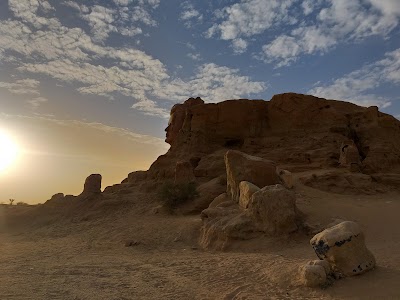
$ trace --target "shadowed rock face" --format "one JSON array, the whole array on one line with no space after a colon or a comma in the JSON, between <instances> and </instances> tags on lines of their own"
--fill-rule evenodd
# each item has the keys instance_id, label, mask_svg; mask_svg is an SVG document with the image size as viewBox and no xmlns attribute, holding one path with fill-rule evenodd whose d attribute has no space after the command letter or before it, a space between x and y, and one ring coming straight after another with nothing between
<instances>
[{"instance_id":1,"label":"shadowed rock face","mask_svg":"<svg viewBox=\"0 0 400 300\"><path fill-rule=\"evenodd\" d=\"M91 174L91 175L87 177L85 181L83 194L97 194L101 193L101 186L102 176L99 174Z\"/></svg>"},{"instance_id":2,"label":"shadowed rock face","mask_svg":"<svg viewBox=\"0 0 400 300\"><path fill-rule=\"evenodd\" d=\"M328 100L308 95L287 93L273 96L270 101L241 99L224 101L219 103L205 103L199 98L190 98L182 104L175 105L171 111L171 119L167 129L166 142L171 145L170 150L154 162L150 169L150 178L154 179L173 178L176 162L197 160L193 167L196 178L212 179L224 173L223 156L228 149L240 150L245 153L274 161L279 165L290 166L289 171L336 167L340 165L341 148L343 144L354 145L353 153L359 153L359 170L365 173L400 172L400 122L392 116L379 112L377 107L364 108L351 103L333 100Z\"/></svg>"}]
</instances>

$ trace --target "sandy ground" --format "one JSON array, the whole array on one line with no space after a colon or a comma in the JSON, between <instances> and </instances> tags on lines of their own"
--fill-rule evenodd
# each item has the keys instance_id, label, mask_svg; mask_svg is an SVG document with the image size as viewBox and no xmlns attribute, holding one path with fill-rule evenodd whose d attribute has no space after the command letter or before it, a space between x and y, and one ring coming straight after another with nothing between
<instances>
[{"instance_id":1,"label":"sandy ground","mask_svg":"<svg viewBox=\"0 0 400 300\"><path fill-rule=\"evenodd\" d=\"M312 289L299 286L296 281L296 270L299 265L316 257L308 243L311 236L300 234L288 238L274 239L265 237L260 239L237 243L227 252L204 251L197 247L196 239L201 222L198 216L174 216L139 214L133 210L107 216L83 222L52 224L39 228L19 230L8 229L0 233L0 299L199 299L400 299L400 195L395 193L369 196L349 196L326 193L299 185L296 188L299 208L308 216L308 223L323 227L336 219L357 221L366 233L367 245L377 258L377 269L363 275L339 280L325 288ZM125 241L138 241L138 245L125 248Z\"/></svg>"}]
</instances>

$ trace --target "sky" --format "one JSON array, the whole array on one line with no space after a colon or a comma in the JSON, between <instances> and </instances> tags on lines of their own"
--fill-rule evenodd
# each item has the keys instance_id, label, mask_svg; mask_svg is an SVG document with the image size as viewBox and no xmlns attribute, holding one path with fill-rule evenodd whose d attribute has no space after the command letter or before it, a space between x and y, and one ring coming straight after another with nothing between
<instances>
[{"instance_id":1,"label":"sky","mask_svg":"<svg viewBox=\"0 0 400 300\"><path fill-rule=\"evenodd\" d=\"M17 160L7 169L0 172L0 202L10 199L31 203L43 202L56 193L80 194L85 177L92 173L102 173L103 187L120 182L131 171L148 168L154 160L169 149L164 139L170 107L191 97L201 96L206 102L218 102L228 99L243 98L268 100L276 93L295 92L348 101L365 106L377 105L382 111L400 118L400 0L210 0L195 1L155 0L0 0L0 130L5 131L17 143L20 150Z\"/></svg>"}]
</instances>

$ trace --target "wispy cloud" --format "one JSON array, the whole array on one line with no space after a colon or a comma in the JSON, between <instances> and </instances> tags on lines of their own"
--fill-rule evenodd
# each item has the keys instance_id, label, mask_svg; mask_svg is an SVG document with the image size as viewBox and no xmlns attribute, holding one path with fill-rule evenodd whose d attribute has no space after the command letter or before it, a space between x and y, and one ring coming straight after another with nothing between
<instances>
[{"instance_id":1,"label":"wispy cloud","mask_svg":"<svg viewBox=\"0 0 400 300\"><path fill-rule=\"evenodd\" d=\"M233 42L233 48L235 52L243 52L247 47L247 43L244 39L260 34L273 27L278 26L283 23L295 23L296 19L290 16L289 9L296 0L244 0L226 7L221 10L217 11L217 17L222 21L211 26L206 33L206 36L210 38L214 36L218 37L223 40L228 40Z\"/></svg>"},{"instance_id":2,"label":"wispy cloud","mask_svg":"<svg viewBox=\"0 0 400 300\"><path fill-rule=\"evenodd\" d=\"M12 20L0 21L0 50L15 53L19 57L24 57L16 62L16 68L20 73L41 74L71 84L82 94L90 94L102 96L114 99L118 94L131 98L133 102L132 108L147 114L165 117L166 111L162 101L180 102L191 95L200 95L211 101L223 100L227 98L247 96L259 93L266 89L266 84L262 82L252 81L250 77L240 75L239 70L214 64L206 63L200 67L196 76L187 80L171 76L163 62L140 50L134 49L130 47L118 48L105 45L100 41L106 38L110 28L104 24L114 24L113 18L107 19L106 15L113 15L112 11L101 8L87 7L68 0L66 4L80 10L88 16L94 12L96 31L91 34L98 37L94 41L91 36L80 28L72 28L61 25L55 18L54 25L43 28L39 31L31 29L31 25L26 25L22 20ZM36 98L30 100L31 105L36 106L45 101L38 93ZM147 0L139 3L156 8L160 1ZM28 4L31 20L31 14L35 15L40 8ZM122 8L126 8L132 1L117 1ZM134 9L130 14L130 18L140 18ZM191 58L196 60L201 59L197 52L193 52ZM14 86L14 92L19 90ZM30 2L26 0L22 3Z\"/></svg>"},{"instance_id":3,"label":"wispy cloud","mask_svg":"<svg viewBox=\"0 0 400 300\"><path fill-rule=\"evenodd\" d=\"M180 20L184 21L185 27L189 28L193 26L194 23L198 23L203 21L203 16L199 11L195 9L194 5L188 1L184 1L182 5L182 9L183 9L180 15Z\"/></svg>"},{"instance_id":4,"label":"wispy cloud","mask_svg":"<svg viewBox=\"0 0 400 300\"><path fill-rule=\"evenodd\" d=\"M310 90L309 93L318 96L333 99L337 99L349 101L364 106L376 105L382 108L387 107L391 105L391 100L377 95L371 94L370 92L386 83L390 83L399 86L400 84L400 49L387 53L384 59L378 61L367 65L344 76L335 80L331 84L323 85L319 85Z\"/></svg>"},{"instance_id":5,"label":"wispy cloud","mask_svg":"<svg viewBox=\"0 0 400 300\"><path fill-rule=\"evenodd\" d=\"M269 43L263 46L263 59L267 62L276 64L276 68L289 65L305 54L326 53L341 43L357 42L371 36L379 36L386 37L392 30L398 26L400 13L400 2L389 0L380 1L374 0L369 0L370 7L366 1L356 0L325 0L312 3L309 1L303 1L302 5L304 12L308 19L303 22L300 26L286 33L280 35ZM310 16L311 12L315 12L315 19Z\"/></svg>"}]
</instances>

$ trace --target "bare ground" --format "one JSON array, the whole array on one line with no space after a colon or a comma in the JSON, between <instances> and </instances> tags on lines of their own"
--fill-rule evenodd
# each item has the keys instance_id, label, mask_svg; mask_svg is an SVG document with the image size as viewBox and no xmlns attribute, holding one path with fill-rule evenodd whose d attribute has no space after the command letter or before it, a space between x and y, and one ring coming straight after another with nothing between
<instances>
[{"instance_id":1,"label":"bare ground","mask_svg":"<svg viewBox=\"0 0 400 300\"><path fill-rule=\"evenodd\" d=\"M5 228L0 235L0 299L164 299L400 299L400 196L397 192L367 196L348 196L323 192L297 184L296 190L299 208L308 216L307 222L322 228L336 219L357 221L366 233L367 245L377 258L377 269L363 275L339 280L324 288L311 289L299 286L296 280L297 267L308 260L317 258L309 244L310 237L302 234L277 239L264 238L243 242L238 242L227 252L204 251L197 246L197 236L201 222L198 216L168 216L161 214L144 214L135 210L125 210L79 222L54 222L41 227L17 229ZM125 241L136 241L138 245L125 248Z\"/></svg>"}]
</instances>

